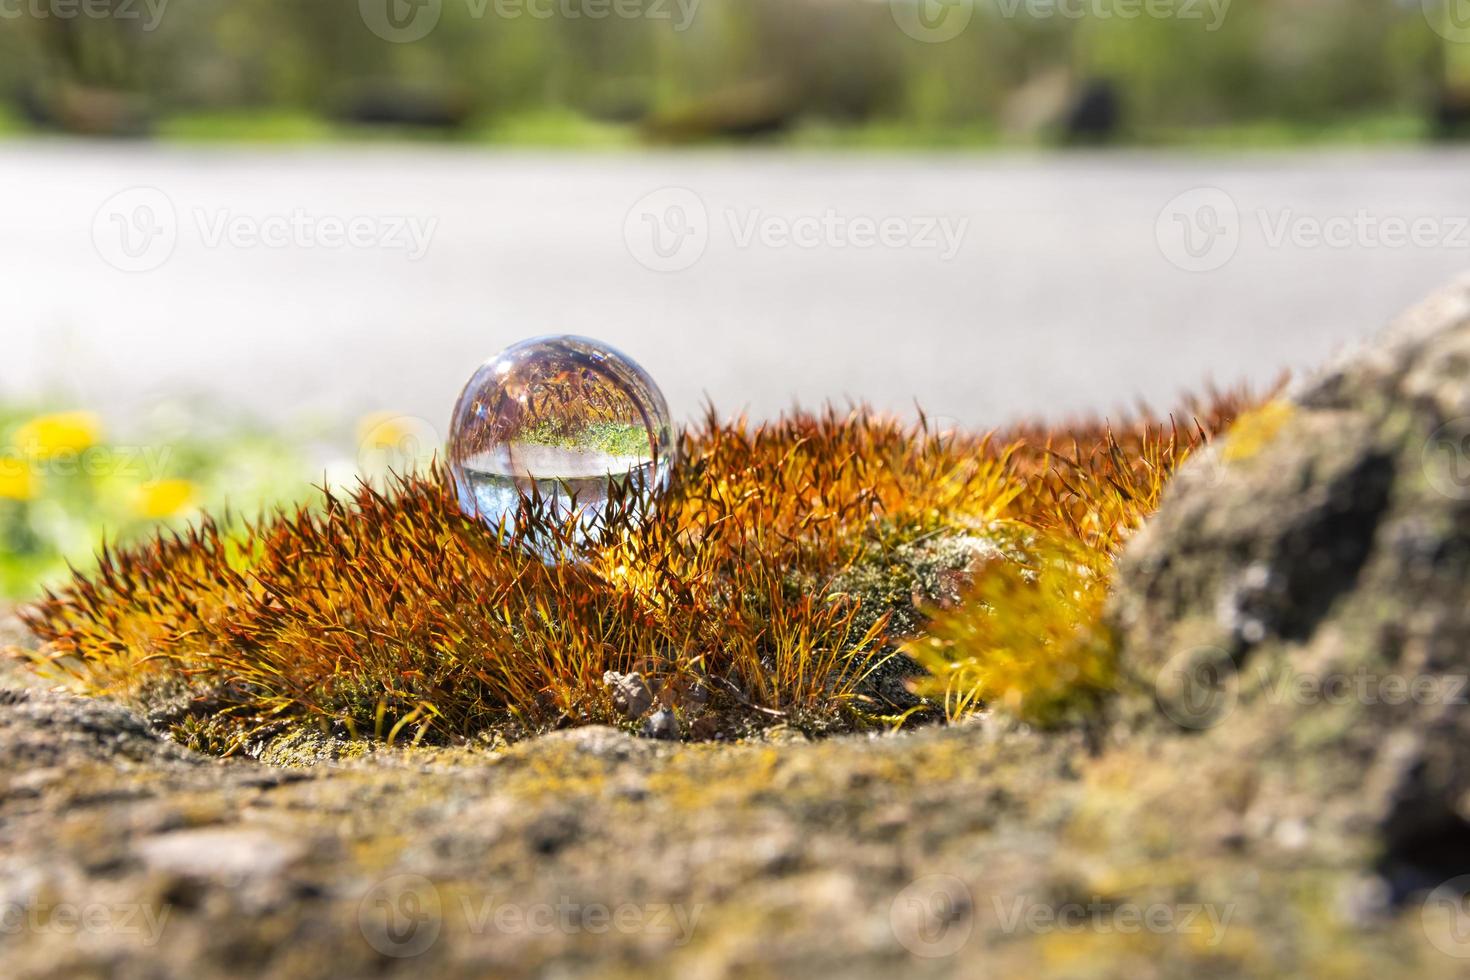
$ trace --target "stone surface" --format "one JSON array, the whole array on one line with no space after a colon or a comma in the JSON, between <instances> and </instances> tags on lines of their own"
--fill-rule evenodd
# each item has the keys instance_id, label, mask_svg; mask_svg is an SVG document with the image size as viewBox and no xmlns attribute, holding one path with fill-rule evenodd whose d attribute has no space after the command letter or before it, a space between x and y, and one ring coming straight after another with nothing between
<instances>
[{"instance_id":1,"label":"stone surface","mask_svg":"<svg viewBox=\"0 0 1470 980\"><path fill-rule=\"evenodd\" d=\"M640 718L653 707L654 697L642 675L636 672L625 674L614 671L606 671L603 678L604 685L611 689L614 705L624 717L631 720Z\"/></svg>"},{"instance_id":2,"label":"stone surface","mask_svg":"<svg viewBox=\"0 0 1470 980\"><path fill-rule=\"evenodd\" d=\"M1304 848L1363 847L1400 893L1470 870L1470 505L1470 288L1469 280L1455 284L1402 317L1376 345L1355 352L1240 424L1205 458L1186 464L1169 488L1162 508L1122 560L1114 608L1123 646L1145 702L1152 687L1176 722L1201 731L1201 764L1222 773L1249 766L1253 785L1243 816L1263 833L1300 824Z\"/></svg>"},{"instance_id":3,"label":"stone surface","mask_svg":"<svg viewBox=\"0 0 1470 980\"><path fill-rule=\"evenodd\" d=\"M438 976L794 974L853 977L928 975L1206 976L1277 972L1363 974L1399 969L1450 977L1460 965L1428 945L1416 911L1386 901L1356 853L1317 854L1306 825L1281 823L1266 835L1241 826L1247 772L1223 785L1194 777L1198 739L1170 734L1135 735L1098 748L1082 733L1035 733L993 719L896 736L732 745L677 745L589 727L501 749L380 749L295 770L192 756L140 733L141 722L64 696L29 694L8 697L0 737L0 895L7 917L0 948L8 977ZM44 761L14 747L107 718L125 737L72 739Z\"/></svg>"}]
</instances>

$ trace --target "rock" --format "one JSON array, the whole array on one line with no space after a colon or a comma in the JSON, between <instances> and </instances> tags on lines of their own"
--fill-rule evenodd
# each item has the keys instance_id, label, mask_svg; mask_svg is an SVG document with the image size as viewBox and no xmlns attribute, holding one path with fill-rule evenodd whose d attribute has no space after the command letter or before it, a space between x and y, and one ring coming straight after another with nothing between
<instances>
[{"instance_id":1,"label":"rock","mask_svg":"<svg viewBox=\"0 0 1470 980\"><path fill-rule=\"evenodd\" d=\"M1186 464L1167 490L1162 507L1123 555L1112 613L1135 685L1129 703L1143 722L1163 715L1179 723L1187 701L1205 710L1182 721L1202 733L1201 757L1251 766L1256 774L1249 809L1263 833L1328 850L1354 840L1384 864L1420 870L1436 881L1470 869L1470 476L1470 280L1465 278L1406 314L1381 338L1293 388L1277 402L1241 420L1206 457Z\"/></svg>"},{"instance_id":2,"label":"rock","mask_svg":"<svg viewBox=\"0 0 1470 980\"><path fill-rule=\"evenodd\" d=\"M1215 846L1220 822L1242 796L1242 778L1201 777L1202 741L1156 726L1100 750L1079 732L1040 732L991 720L894 736L696 745L636 739L609 728L577 728L506 747L383 748L350 756L310 756L294 774L250 761L212 761L158 741L139 718L108 704L48 695L0 703L0 777L22 792L0 792L0 950L6 977L135 976L419 977L788 974L874 978L898 975L1040 975L1068 962L1070 974L1160 976L1381 972L1391 966L1425 977L1455 977L1461 964L1426 943L1417 913L1363 890L1364 869L1351 853L1323 859L1305 848L1283 863L1268 848L1299 842L1309 823L1283 820L1228 849ZM1340 925L1348 915L1372 920L1372 929ZM1135 929L1144 913L1166 925ZM15 750L51 742L54 751ZM121 737L97 738L101 724Z\"/></svg>"},{"instance_id":3,"label":"rock","mask_svg":"<svg viewBox=\"0 0 1470 980\"><path fill-rule=\"evenodd\" d=\"M610 689L615 707L625 717L631 720L640 718L653 707L654 697L642 675L636 672L625 674L614 671L606 671L603 676L603 684Z\"/></svg>"},{"instance_id":4,"label":"rock","mask_svg":"<svg viewBox=\"0 0 1470 980\"><path fill-rule=\"evenodd\" d=\"M239 828L201 828L176 831L144 838L138 842L136 850L143 863L149 867L190 877L207 878L218 876L241 878L256 876L268 877L278 874L302 856L303 845L259 829Z\"/></svg>"},{"instance_id":5,"label":"rock","mask_svg":"<svg viewBox=\"0 0 1470 980\"><path fill-rule=\"evenodd\" d=\"M34 690L0 687L0 767L0 771L16 773L85 761L114 764L177 764L196 765L205 761L202 757L187 753L163 739L135 714L108 701L81 699Z\"/></svg>"},{"instance_id":6,"label":"rock","mask_svg":"<svg viewBox=\"0 0 1470 980\"><path fill-rule=\"evenodd\" d=\"M646 718L641 733L645 738L674 741L679 739L680 728L675 712L669 708L663 708Z\"/></svg>"},{"instance_id":7,"label":"rock","mask_svg":"<svg viewBox=\"0 0 1470 980\"><path fill-rule=\"evenodd\" d=\"M542 737L545 742L559 742L574 746L579 753L606 760L623 761L646 756L657 751L657 748L624 732L609 726L589 725L553 733Z\"/></svg>"},{"instance_id":8,"label":"rock","mask_svg":"<svg viewBox=\"0 0 1470 980\"><path fill-rule=\"evenodd\" d=\"M12 609L0 603L0 687L42 689L46 685L32 672L22 668L22 658L25 653L35 650L37 642Z\"/></svg>"}]
</instances>

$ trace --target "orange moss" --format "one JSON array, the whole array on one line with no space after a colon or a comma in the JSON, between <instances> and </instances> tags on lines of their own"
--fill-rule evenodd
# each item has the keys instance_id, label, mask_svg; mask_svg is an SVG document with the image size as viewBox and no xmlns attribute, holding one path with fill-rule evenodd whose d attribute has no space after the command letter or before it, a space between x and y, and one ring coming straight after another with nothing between
<instances>
[{"instance_id":1,"label":"orange moss","mask_svg":"<svg viewBox=\"0 0 1470 980\"><path fill-rule=\"evenodd\" d=\"M47 642L38 662L84 692L111 694L159 709L180 736L199 738L202 718L225 752L304 720L363 737L447 739L497 727L510 733L617 718L602 681L604 671L640 671L696 735L729 732L729 718L820 727L859 724L882 709L864 695L863 679L887 645L882 618L864 632L852 626L862 597L834 593L835 576L929 535L986 533L1004 525L1034 538L1036 564L980 570L972 606L939 614L928 639L913 647L958 709L993 699L1062 703L1074 690L1105 687L1107 672L1067 666L1068 638L1092 624L1114 550L1153 506L1173 466L1234 416L1240 396L1221 396L1191 411L1189 429L1140 421L1113 431L1094 423L1053 431L1025 427L999 436L940 432L861 411L796 415L763 425L709 418L681 437L682 465L657 514L618 500L581 562L546 565L519 544L531 535L572 548L572 530L534 512L507 542L460 513L440 472L400 479L386 495L370 488L228 531L212 520L141 547L102 554L99 569L31 607L26 621Z\"/></svg>"}]
</instances>

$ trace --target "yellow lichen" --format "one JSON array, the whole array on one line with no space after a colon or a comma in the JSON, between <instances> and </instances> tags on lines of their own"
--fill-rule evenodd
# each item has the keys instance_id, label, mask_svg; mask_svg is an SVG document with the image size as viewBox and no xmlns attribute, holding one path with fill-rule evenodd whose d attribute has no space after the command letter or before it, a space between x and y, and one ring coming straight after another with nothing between
<instances>
[{"instance_id":1,"label":"yellow lichen","mask_svg":"<svg viewBox=\"0 0 1470 980\"><path fill-rule=\"evenodd\" d=\"M1254 410L1240 415L1223 444L1222 457L1226 463L1250 459L1262 451L1277 435L1294 414L1294 408L1290 403L1278 399L1269 402Z\"/></svg>"}]
</instances>

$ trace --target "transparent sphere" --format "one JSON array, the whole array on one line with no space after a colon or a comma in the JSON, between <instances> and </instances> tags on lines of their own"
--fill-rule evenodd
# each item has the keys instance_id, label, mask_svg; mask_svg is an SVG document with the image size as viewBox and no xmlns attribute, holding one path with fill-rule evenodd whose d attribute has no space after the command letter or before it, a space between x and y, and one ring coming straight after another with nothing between
<instances>
[{"instance_id":1,"label":"transparent sphere","mask_svg":"<svg viewBox=\"0 0 1470 980\"><path fill-rule=\"evenodd\" d=\"M674 436L666 401L654 381L635 361L603 343L576 335L533 338L508 347L482 365L466 385L454 409L447 450L448 462L462 511L494 527L514 531L523 497L539 496L549 514L563 520L577 514L575 543L581 543L603 520L612 494L625 506L650 507L668 486L675 460Z\"/></svg>"}]
</instances>

